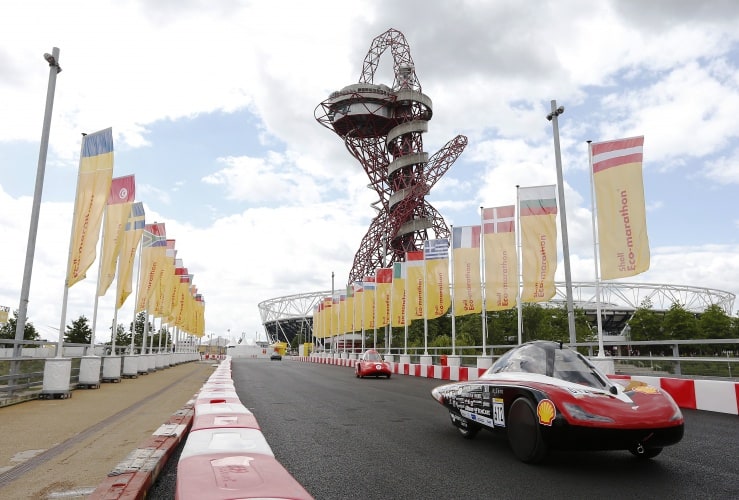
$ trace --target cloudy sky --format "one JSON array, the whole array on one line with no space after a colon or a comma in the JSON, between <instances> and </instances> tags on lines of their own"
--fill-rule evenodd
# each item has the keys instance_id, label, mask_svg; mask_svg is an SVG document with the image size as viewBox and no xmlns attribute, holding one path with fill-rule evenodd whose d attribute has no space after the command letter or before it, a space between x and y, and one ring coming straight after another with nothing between
<instances>
[{"instance_id":1,"label":"cloudy sky","mask_svg":"<svg viewBox=\"0 0 739 500\"><path fill-rule=\"evenodd\" d=\"M206 331L219 337L264 337L257 303L274 297L330 289L332 271L339 286L346 282L355 254L374 214L370 204L376 199L366 175L335 134L318 124L313 111L331 92L358 81L372 39L393 27L405 34L423 92L433 100L434 115L423 143L431 154L459 133L470 139L462 156L434 187L428 200L455 227L479 223L479 207L515 204L516 187L556 183L552 124L545 119L553 100L566 108L559 121L573 281L594 280L590 183L586 142L644 135L644 180L652 261L650 270L628 281L698 286L739 293L739 5L733 0L576 1L473 0L453 2L402 1L176 0L31 0L0 5L0 226L3 240L0 270L0 304L17 310L19 304L49 73L43 54L58 46L62 71L58 76L27 317L46 339L58 337L81 135L112 126L115 151L114 176L135 174L137 201L144 201L147 222L162 221L206 301ZM84 280L69 289L67 323L83 314L92 319L97 263ZM114 300L112 290L98 302L97 339L108 340ZM374 82L392 85L390 52L384 54ZM133 317L131 298L119 312L119 321L127 325ZM561 261L556 279L565 279Z\"/></svg>"}]
</instances>

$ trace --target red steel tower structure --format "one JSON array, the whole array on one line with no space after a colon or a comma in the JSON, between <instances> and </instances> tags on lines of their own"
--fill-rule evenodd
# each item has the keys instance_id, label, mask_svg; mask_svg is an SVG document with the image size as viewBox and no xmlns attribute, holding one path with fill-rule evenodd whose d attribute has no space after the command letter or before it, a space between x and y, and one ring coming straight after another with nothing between
<instances>
[{"instance_id":1,"label":"red steel tower structure","mask_svg":"<svg viewBox=\"0 0 739 500\"><path fill-rule=\"evenodd\" d=\"M359 83L347 86L333 93L316 107L314 114L318 122L338 134L343 139L347 149L360 163L370 179L370 187L378 193L379 200L373 204L378 213L372 221L355 256L349 279L350 283L374 273L376 268L388 266L405 258L405 252L421 250L432 229L436 238L449 238L450 231L440 213L426 201L425 196L462 153L467 144L467 138L459 134L437 152L430 156L424 151L422 134L426 132L433 112L431 99L422 93L405 35L394 29L390 29L374 39L364 61ZM374 77L381 55L389 48L393 58L394 79L392 87L374 83Z\"/></svg>"}]
</instances>

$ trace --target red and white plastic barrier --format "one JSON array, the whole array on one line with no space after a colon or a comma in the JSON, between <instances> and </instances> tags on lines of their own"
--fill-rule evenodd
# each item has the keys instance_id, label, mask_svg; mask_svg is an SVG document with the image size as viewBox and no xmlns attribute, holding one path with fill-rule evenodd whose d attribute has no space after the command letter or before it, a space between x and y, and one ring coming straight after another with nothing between
<instances>
[{"instance_id":1,"label":"red and white plastic barrier","mask_svg":"<svg viewBox=\"0 0 739 500\"><path fill-rule=\"evenodd\" d=\"M263 498L309 500L314 499L275 458L270 447L261 431L256 418L241 402L233 387L230 369L230 357L226 357L214 372L194 400L194 418L177 466L176 500L213 500Z\"/></svg>"},{"instance_id":2,"label":"red and white plastic barrier","mask_svg":"<svg viewBox=\"0 0 739 500\"><path fill-rule=\"evenodd\" d=\"M652 386L659 387L669 393L681 408L711 411L739 415L739 383L728 381L643 376L609 375L614 379L631 379L644 382ZM449 381L464 381L477 379L485 372L487 368L480 368L456 366L427 365L407 363L390 363L394 374L431 378ZM302 361L353 367L356 360L314 356L290 358Z\"/></svg>"}]
</instances>

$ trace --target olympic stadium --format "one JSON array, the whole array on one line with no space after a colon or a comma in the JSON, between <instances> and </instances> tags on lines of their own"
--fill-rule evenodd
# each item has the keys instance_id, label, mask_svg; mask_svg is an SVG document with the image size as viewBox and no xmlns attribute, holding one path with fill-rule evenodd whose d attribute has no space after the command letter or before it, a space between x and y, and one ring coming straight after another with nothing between
<instances>
[{"instance_id":1,"label":"olympic stadium","mask_svg":"<svg viewBox=\"0 0 739 500\"><path fill-rule=\"evenodd\" d=\"M609 282L601 283L598 291L595 282L572 282L573 307L583 310L592 327L596 329L598 304L595 296L600 295L600 309L603 335L618 341L623 334L624 328L636 309L646 300L650 301L655 312L666 312L675 303L681 304L687 311L699 314L711 305L717 305L729 315L732 314L735 297L733 293L719 290L693 286L639 283ZM301 334L312 340L313 330L313 309L324 297L332 295L330 290L326 290L277 297L260 302L258 306L262 323L268 337L272 342L283 341L292 346L294 337ZM561 306L566 304L567 291L565 282L556 282L556 293L552 300L546 304L553 306Z\"/></svg>"}]
</instances>

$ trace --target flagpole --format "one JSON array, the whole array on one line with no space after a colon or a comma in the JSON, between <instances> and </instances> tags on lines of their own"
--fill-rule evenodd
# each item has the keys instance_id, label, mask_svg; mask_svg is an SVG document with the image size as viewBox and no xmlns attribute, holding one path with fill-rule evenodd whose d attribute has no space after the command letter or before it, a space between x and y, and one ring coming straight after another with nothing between
<instances>
[{"instance_id":1,"label":"flagpole","mask_svg":"<svg viewBox=\"0 0 739 500\"><path fill-rule=\"evenodd\" d=\"M60 323L58 345L57 343L56 357L59 358L63 357L63 341L66 319L69 284L69 273L71 266L71 260L74 242L74 227L75 223L74 210L76 207L79 196L79 177L82 171L78 172L78 177L72 221L72 227L70 231L69 252L68 251L67 267L65 275L65 279ZM84 144L86 133L82 133L82 136L80 152L80 160L81 162Z\"/></svg>"},{"instance_id":2,"label":"flagpole","mask_svg":"<svg viewBox=\"0 0 739 500\"><path fill-rule=\"evenodd\" d=\"M576 336L573 304L569 249L567 228L562 166L559 139L558 118L556 118L564 112L564 106L557 107L556 100L551 100L551 112L547 115L547 119L552 122L553 128L556 168L560 211L560 219L562 235L563 254L566 290L568 324L570 343L573 344L577 341Z\"/></svg>"},{"instance_id":3,"label":"flagpole","mask_svg":"<svg viewBox=\"0 0 739 500\"><path fill-rule=\"evenodd\" d=\"M451 330L452 350L452 356L456 355L456 322L455 299L455 287L456 279L454 263L454 240L452 240L452 249L450 259L451 271L451 314L452 326ZM454 237L454 226L450 225L452 237Z\"/></svg>"},{"instance_id":4,"label":"flagpole","mask_svg":"<svg viewBox=\"0 0 739 500\"><path fill-rule=\"evenodd\" d=\"M599 348L597 357L601 358L605 358L602 327L600 288L599 263L597 244L598 246L598 240L596 220L595 194L592 149L592 141L587 140L588 150L591 196L592 227L593 237L594 259L596 294L597 333L598 331L598 344Z\"/></svg>"},{"instance_id":5,"label":"flagpole","mask_svg":"<svg viewBox=\"0 0 739 500\"><path fill-rule=\"evenodd\" d=\"M485 248L484 243L485 239L484 234L485 234L483 213L483 208L481 205L480 210L480 239L479 243L480 253L480 261L482 266L481 279L481 287L482 309L481 313L482 331L482 345L483 357L486 352L487 324L487 319L486 288L485 271L486 267Z\"/></svg>"},{"instance_id":6,"label":"flagpole","mask_svg":"<svg viewBox=\"0 0 739 500\"><path fill-rule=\"evenodd\" d=\"M334 329L333 328L333 305L335 290L335 286L334 279L335 275L333 271L331 273L331 304L332 308L331 312L329 316L330 321L329 328L332 338L331 346L332 358L336 351L336 345L333 338ZM338 334L336 338L338 339Z\"/></svg>"},{"instance_id":7,"label":"flagpole","mask_svg":"<svg viewBox=\"0 0 739 500\"><path fill-rule=\"evenodd\" d=\"M104 215L101 232L99 256L98 263L99 261L95 293L94 305L92 321L92 328L90 345L93 349L93 356L94 354L94 346L99 299L100 280L103 262L103 249L105 237L105 229L108 216L107 204L104 210Z\"/></svg>"},{"instance_id":8,"label":"flagpole","mask_svg":"<svg viewBox=\"0 0 739 500\"><path fill-rule=\"evenodd\" d=\"M35 186L26 256L19 308L16 320L15 342L13 346L13 358L21 357L21 343L24 337L30 291L30 287L37 236L46 163L57 74L62 71L58 63L60 51L58 47L53 47L51 56L47 53L43 55L50 67L47 91L46 103L37 168L37 173ZM17 365L13 361L13 373L17 372Z\"/></svg>"},{"instance_id":9,"label":"flagpole","mask_svg":"<svg viewBox=\"0 0 739 500\"><path fill-rule=\"evenodd\" d=\"M516 184L516 204L518 208L516 210L516 218L517 228L516 233L517 249L518 277L518 289L517 312L518 312L517 323L518 345L522 345L522 301L521 299L522 295L521 291L523 278L523 268L521 243L520 200L520 186Z\"/></svg>"},{"instance_id":10,"label":"flagpole","mask_svg":"<svg viewBox=\"0 0 739 500\"><path fill-rule=\"evenodd\" d=\"M135 336L137 311L136 310L138 305L139 291L141 271L141 257L143 246L143 238L141 238L139 242L139 265L137 271L136 286L136 290L134 306L133 311L133 320L131 330L131 335L130 354L133 355L135 347ZM142 350L140 354L144 354L143 343L143 336L142 338Z\"/></svg>"},{"instance_id":11,"label":"flagpole","mask_svg":"<svg viewBox=\"0 0 739 500\"><path fill-rule=\"evenodd\" d=\"M428 292L426 288L426 274L427 270L426 257L426 248L424 248L422 282L423 304L423 309L424 333L424 355L427 356L428 354L428 323L427 319L428 315L428 305L427 307ZM429 240L427 240L423 243L427 246L426 247L430 249Z\"/></svg>"}]
</instances>

